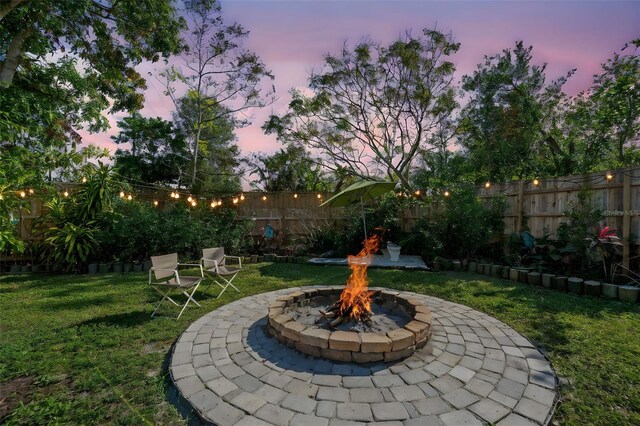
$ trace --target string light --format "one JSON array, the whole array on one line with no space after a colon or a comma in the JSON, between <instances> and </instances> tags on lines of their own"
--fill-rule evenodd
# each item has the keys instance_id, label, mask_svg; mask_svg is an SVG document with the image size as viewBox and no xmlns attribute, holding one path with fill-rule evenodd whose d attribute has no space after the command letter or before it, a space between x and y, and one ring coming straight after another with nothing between
<instances>
[{"instance_id":1,"label":"string light","mask_svg":"<svg viewBox=\"0 0 640 426\"><path fill-rule=\"evenodd\" d=\"M190 204L193 200L192 196L189 196L187 199L187 200Z\"/></svg>"},{"instance_id":2,"label":"string light","mask_svg":"<svg viewBox=\"0 0 640 426\"><path fill-rule=\"evenodd\" d=\"M157 207L159 203L156 199L155 201L154 199L153 204L156 208Z\"/></svg>"},{"instance_id":3,"label":"string light","mask_svg":"<svg viewBox=\"0 0 640 426\"><path fill-rule=\"evenodd\" d=\"M122 190L119 194L120 197L123 198L125 197L125 194Z\"/></svg>"},{"instance_id":4,"label":"string light","mask_svg":"<svg viewBox=\"0 0 640 426\"><path fill-rule=\"evenodd\" d=\"M237 204L239 200L237 197L235 198L233 198L233 204Z\"/></svg>"},{"instance_id":5,"label":"string light","mask_svg":"<svg viewBox=\"0 0 640 426\"><path fill-rule=\"evenodd\" d=\"M318 200L319 199L323 198L322 197L322 196L319 192L317 195Z\"/></svg>"},{"instance_id":6,"label":"string light","mask_svg":"<svg viewBox=\"0 0 640 426\"><path fill-rule=\"evenodd\" d=\"M218 204L214 201L213 200L210 204L211 209L212 208L215 208L217 205Z\"/></svg>"},{"instance_id":7,"label":"string light","mask_svg":"<svg viewBox=\"0 0 640 426\"><path fill-rule=\"evenodd\" d=\"M613 179L614 177L612 173L611 172L607 172L606 176L605 176L608 181L614 180Z\"/></svg>"},{"instance_id":8,"label":"string light","mask_svg":"<svg viewBox=\"0 0 640 426\"><path fill-rule=\"evenodd\" d=\"M64 198L65 197L68 197L69 195L69 193L66 189L63 193Z\"/></svg>"},{"instance_id":9,"label":"string light","mask_svg":"<svg viewBox=\"0 0 640 426\"><path fill-rule=\"evenodd\" d=\"M128 200L132 200L132 196L130 193L127 197Z\"/></svg>"},{"instance_id":10,"label":"string light","mask_svg":"<svg viewBox=\"0 0 640 426\"><path fill-rule=\"evenodd\" d=\"M490 182L486 182L484 185L485 188L488 189L491 187L491 183Z\"/></svg>"},{"instance_id":11,"label":"string light","mask_svg":"<svg viewBox=\"0 0 640 426\"><path fill-rule=\"evenodd\" d=\"M29 194L32 194L30 195L34 194L34 190L33 189L30 189L28 190Z\"/></svg>"},{"instance_id":12,"label":"string light","mask_svg":"<svg viewBox=\"0 0 640 426\"><path fill-rule=\"evenodd\" d=\"M194 208L197 204L196 200L192 200L191 203L191 204Z\"/></svg>"},{"instance_id":13,"label":"string light","mask_svg":"<svg viewBox=\"0 0 640 426\"><path fill-rule=\"evenodd\" d=\"M26 196L26 195L25 191L20 191L20 194L19 194L21 198L25 198Z\"/></svg>"},{"instance_id":14,"label":"string light","mask_svg":"<svg viewBox=\"0 0 640 426\"><path fill-rule=\"evenodd\" d=\"M266 201L267 200L267 196L265 195L263 195L262 198L263 201Z\"/></svg>"},{"instance_id":15,"label":"string light","mask_svg":"<svg viewBox=\"0 0 640 426\"><path fill-rule=\"evenodd\" d=\"M296 199L298 198L298 194L296 193L295 192L293 196L295 200Z\"/></svg>"},{"instance_id":16,"label":"string light","mask_svg":"<svg viewBox=\"0 0 640 426\"><path fill-rule=\"evenodd\" d=\"M420 190L416 190L415 193L416 196L420 196L420 192L421 194Z\"/></svg>"},{"instance_id":17,"label":"string light","mask_svg":"<svg viewBox=\"0 0 640 426\"><path fill-rule=\"evenodd\" d=\"M537 186L541 183L540 182L538 179L534 179L533 181L533 185L536 186Z\"/></svg>"},{"instance_id":18,"label":"string light","mask_svg":"<svg viewBox=\"0 0 640 426\"><path fill-rule=\"evenodd\" d=\"M245 198L244 194L241 194L240 196L240 200L243 201L245 200Z\"/></svg>"},{"instance_id":19,"label":"string light","mask_svg":"<svg viewBox=\"0 0 640 426\"><path fill-rule=\"evenodd\" d=\"M450 196L450 192L449 191L445 191L444 194L445 197L449 197Z\"/></svg>"},{"instance_id":20,"label":"string light","mask_svg":"<svg viewBox=\"0 0 640 426\"><path fill-rule=\"evenodd\" d=\"M179 199L180 197L180 195L177 191L175 194L175 199Z\"/></svg>"},{"instance_id":21,"label":"string light","mask_svg":"<svg viewBox=\"0 0 640 426\"><path fill-rule=\"evenodd\" d=\"M82 183L86 183L87 182L87 178L83 176L82 179Z\"/></svg>"}]
</instances>

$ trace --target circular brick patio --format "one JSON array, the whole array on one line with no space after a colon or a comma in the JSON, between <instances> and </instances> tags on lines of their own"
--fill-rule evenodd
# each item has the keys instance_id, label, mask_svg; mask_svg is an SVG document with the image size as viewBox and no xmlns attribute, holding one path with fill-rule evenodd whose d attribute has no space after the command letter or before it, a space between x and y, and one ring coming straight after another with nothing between
<instances>
[{"instance_id":1,"label":"circular brick patio","mask_svg":"<svg viewBox=\"0 0 640 426\"><path fill-rule=\"evenodd\" d=\"M421 299L432 312L432 336L427 345L408 358L396 363L357 364L334 362L304 355L272 338L266 331L268 305L279 297L299 289L299 287L247 297L224 306L198 319L178 339L171 358L170 374L180 393L204 419L220 425L360 425L384 422L388 425L442 425L471 424L525 425L545 424L550 420L557 397L557 378L549 362L528 340L500 321L471 308L432 297L401 291L401 296Z\"/></svg>"}]
</instances>

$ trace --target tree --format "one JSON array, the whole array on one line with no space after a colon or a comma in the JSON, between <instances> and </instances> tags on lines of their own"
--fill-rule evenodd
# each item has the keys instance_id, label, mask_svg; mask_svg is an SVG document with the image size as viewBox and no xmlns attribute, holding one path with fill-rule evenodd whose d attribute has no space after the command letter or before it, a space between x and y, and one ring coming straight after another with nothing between
<instances>
[{"instance_id":1,"label":"tree","mask_svg":"<svg viewBox=\"0 0 640 426\"><path fill-rule=\"evenodd\" d=\"M190 120L193 124L186 135L191 150L191 188L196 189L202 133L207 125L224 117L235 126L242 126L248 124L247 120L238 117L237 113L244 112L252 108L261 107L271 100L273 91L267 90L263 97L261 83L274 78L255 53L242 49L242 42L249 34L237 23L227 26L222 19L220 6L217 0L188 0L184 2L190 33L184 37L190 41L188 49L182 56L184 68L172 66L164 71L166 90L174 102L177 113L181 114L179 90L186 88L189 96L194 101L185 120ZM206 114L213 110L217 113L214 115Z\"/></svg>"},{"instance_id":2,"label":"tree","mask_svg":"<svg viewBox=\"0 0 640 426\"><path fill-rule=\"evenodd\" d=\"M251 181L251 186L259 190L271 192L286 191L329 191L333 184L323 171L322 165L316 160L310 157L303 147L292 145L288 146L272 155L254 154L245 160L249 167L250 174L256 175L257 179Z\"/></svg>"},{"instance_id":3,"label":"tree","mask_svg":"<svg viewBox=\"0 0 640 426\"><path fill-rule=\"evenodd\" d=\"M535 177L543 167L540 163L547 136L547 123L563 95L561 88L573 71L566 76L547 85L545 73L547 63L541 66L532 65L532 46L524 47L523 41L519 41L513 50L507 48L500 54L485 58L485 60L472 75L463 77L463 88L471 97L462 111L459 127L459 142L467 151L468 158L476 174L477 180L509 180L516 178Z\"/></svg>"},{"instance_id":4,"label":"tree","mask_svg":"<svg viewBox=\"0 0 640 426\"><path fill-rule=\"evenodd\" d=\"M174 114L175 126L185 135L199 133L198 144L194 146L187 145L188 160L184 162L185 168L191 177L195 176L195 181L191 180L189 189L195 194L210 193L232 193L241 190L240 176L237 171L240 164L240 152L236 142L234 119L224 111L225 107L213 100L201 100L196 92L188 91L186 95L179 99L177 103L177 110ZM196 157L197 161L193 162Z\"/></svg>"},{"instance_id":5,"label":"tree","mask_svg":"<svg viewBox=\"0 0 640 426\"><path fill-rule=\"evenodd\" d=\"M299 91L292 91L293 98L285 115L271 117L262 128L268 133L276 133L282 142L297 144L319 151L328 158L327 167L345 169L352 175L364 178L381 177L398 181L406 188L410 188L409 174L412 168L414 159L421 149L430 149L430 137L442 122L448 119L456 106L455 91L451 84L455 67L447 58L459 49L459 44L454 42L451 36L426 28L421 36L415 38L409 32L386 47L367 39L351 50L345 45L339 55L327 55L323 70L311 73L309 87L314 95L306 96Z\"/></svg>"},{"instance_id":6,"label":"tree","mask_svg":"<svg viewBox=\"0 0 640 426\"><path fill-rule=\"evenodd\" d=\"M179 186L188 169L188 160L189 156L183 134L173 123L159 118L145 118L137 112L118 122L119 134L111 138L118 144L130 143L131 147L127 150L119 148L115 154L115 169L119 175L136 180L151 183L175 184Z\"/></svg>"}]
</instances>

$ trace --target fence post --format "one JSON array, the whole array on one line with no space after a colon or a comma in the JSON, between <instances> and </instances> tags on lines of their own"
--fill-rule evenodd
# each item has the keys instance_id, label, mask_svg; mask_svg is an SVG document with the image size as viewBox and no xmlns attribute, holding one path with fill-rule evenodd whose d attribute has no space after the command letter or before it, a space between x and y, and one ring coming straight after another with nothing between
<instances>
[{"instance_id":1,"label":"fence post","mask_svg":"<svg viewBox=\"0 0 640 426\"><path fill-rule=\"evenodd\" d=\"M519 232L522 228L523 216L524 181L522 178L519 182L518 187L517 211L516 227L515 232Z\"/></svg>"},{"instance_id":2,"label":"fence post","mask_svg":"<svg viewBox=\"0 0 640 426\"><path fill-rule=\"evenodd\" d=\"M629 268L630 247L631 221L631 188L632 174L633 172L631 168L623 169L623 208L624 214L622 218L622 232L623 254L623 265L625 268Z\"/></svg>"}]
</instances>

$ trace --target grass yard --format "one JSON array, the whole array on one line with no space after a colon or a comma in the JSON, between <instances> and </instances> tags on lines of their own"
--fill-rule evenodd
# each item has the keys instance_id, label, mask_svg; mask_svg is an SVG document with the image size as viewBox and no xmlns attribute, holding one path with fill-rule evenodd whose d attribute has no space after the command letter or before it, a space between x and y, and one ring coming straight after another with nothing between
<instances>
[{"instance_id":1,"label":"grass yard","mask_svg":"<svg viewBox=\"0 0 640 426\"><path fill-rule=\"evenodd\" d=\"M176 397L167 377L168 352L172 344L191 322L221 305L250 294L303 285L345 283L348 268L284 264L250 264L236 280L244 291L241 295L230 289L219 301L213 297L218 293L212 286L204 296L201 292L195 297L204 308L189 307L178 321L174 319L179 309L167 303L156 319L149 318L157 295L146 284L146 274L94 276L0 276L0 423L21 424L69 423L76 424L186 424L187 420L170 401ZM640 307L621 303L559 293L483 276L461 273L434 273L373 270L370 274L371 285L414 291L461 303L495 316L538 344L546 351L559 375L569 379L570 385L562 389L562 401L553 420L559 424L640 424Z\"/></svg>"}]
</instances>

